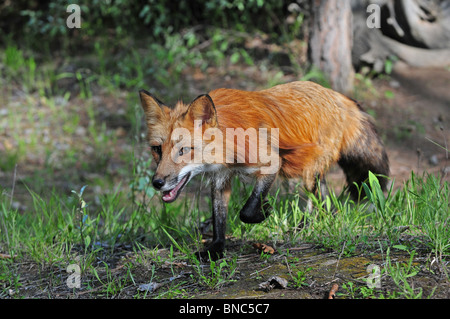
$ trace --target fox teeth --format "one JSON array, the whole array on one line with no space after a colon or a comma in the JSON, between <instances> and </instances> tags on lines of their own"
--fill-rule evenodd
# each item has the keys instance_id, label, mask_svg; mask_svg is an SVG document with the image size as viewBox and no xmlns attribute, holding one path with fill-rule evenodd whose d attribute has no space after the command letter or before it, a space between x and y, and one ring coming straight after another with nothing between
<instances>
[{"instance_id":1,"label":"fox teeth","mask_svg":"<svg viewBox=\"0 0 450 319\"><path fill-rule=\"evenodd\" d=\"M172 190L165 192L163 192L163 196L162 197L163 201L167 202L171 202L175 200L180 190L185 184L188 178L189 174L185 176L181 179L181 180Z\"/></svg>"}]
</instances>

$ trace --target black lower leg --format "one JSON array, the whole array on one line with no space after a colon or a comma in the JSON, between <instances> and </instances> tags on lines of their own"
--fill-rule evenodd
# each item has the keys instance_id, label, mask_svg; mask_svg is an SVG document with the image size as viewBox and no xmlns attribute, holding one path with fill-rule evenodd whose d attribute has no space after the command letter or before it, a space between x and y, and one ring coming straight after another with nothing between
<instances>
[{"instance_id":1,"label":"black lower leg","mask_svg":"<svg viewBox=\"0 0 450 319\"><path fill-rule=\"evenodd\" d=\"M270 206L267 201L264 200L268 192L276 177L276 173L272 175L262 175L257 178L256 184L251 195L240 212L240 218L242 222L249 223L259 223L265 220L268 216L270 210Z\"/></svg>"},{"instance_id":2,"label":"black lower leg","mask_svg":"<svg viewBox=\"0 0 450 319\"><path fill-rule=\"evenodd\" d=\"M213 228L213 240L211 244L207 247L206 251L200 253L200 258L206 260L210 259L215 260L221 258L225 247L226 224L227 218L228 204L230 193L230 186L228 182L224 185L216 185L213 181L212 188L212 194L213 212L212 216Z\"/></svg>"}]
</instances>

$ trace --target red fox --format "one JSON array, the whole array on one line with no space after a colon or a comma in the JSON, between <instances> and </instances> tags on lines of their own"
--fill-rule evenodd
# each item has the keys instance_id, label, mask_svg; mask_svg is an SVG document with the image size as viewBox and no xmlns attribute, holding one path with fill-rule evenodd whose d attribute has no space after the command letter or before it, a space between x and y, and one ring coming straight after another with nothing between
<instances>
[{"instance_id":1,"label":"red fox","mask_svg":"<svg viewBox=\"0 0 450 319\"><path fill-rule=\"evenodd\" d=\"M339 93L311 82L300 81L280 85L261 91L244 91L232 89L217 89L198 97L189 104L178 102L172 109L144 89L139 91L148 129L148 141L157 166L152 181L153 186L162 192L162 200L168 203L174 201L188 182L197 174L208 173L212 185L213 221L213 242L201 256L220 256L225 247L225 233L231 177L235 175L250 175L256 178L255 187L240 212L240 220L246 223L259 223L265 220L269 213L269 208L265 198L277 176L288 178L302 178L306 189L311 192L317 192L320 185L322 196L326 195L325 173L333 164L338 163L345 173L350 194L357 200L358 186L367 179L369 171L387 177L389 173L388 157L370 116L362 110L357 102ZM379 178L381 188L386 189L387 178Z\"/></svg>"}]
</instances>

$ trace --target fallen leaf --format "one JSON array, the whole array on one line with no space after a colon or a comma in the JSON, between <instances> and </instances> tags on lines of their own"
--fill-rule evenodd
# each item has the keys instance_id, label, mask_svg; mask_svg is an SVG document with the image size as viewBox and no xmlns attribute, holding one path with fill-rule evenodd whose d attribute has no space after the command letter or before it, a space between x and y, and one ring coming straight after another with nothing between
<instances>
[{"instance_id":1,"label":"fallen leaf","mask_svg":"<svg viewBox=\"0 0 450 319\"><path fill-rule=\"evenodd\" d=\"M270 254L274 254L275 250L270 246L260 243L256 243L252 246L260 252L262 252Z\"/></svg>"},{"instance_id":2,"label":"fallen leaf","mask_svg":"<svg viewBox=\"0 0 450 319\"><path fill-rule=\"evenodd\" d=\"M331 290L330 290L328 299L335 299L335 296L337 292L339 287L338 284L334 283L331 288Z\"/></svg>"},{"instance_id":3,"label":"fallen leaf","mask_svg":"<svg viewBox=\"0 0 450 319\"><path fill-rule=\"evenodd\" d=\"M285 279L278 276L272 276L268 280L264 282L259 284L259 288L267 292L275 288L280 289L286 289L288 284L288 281Z\"/></svg>"}]
</instances>

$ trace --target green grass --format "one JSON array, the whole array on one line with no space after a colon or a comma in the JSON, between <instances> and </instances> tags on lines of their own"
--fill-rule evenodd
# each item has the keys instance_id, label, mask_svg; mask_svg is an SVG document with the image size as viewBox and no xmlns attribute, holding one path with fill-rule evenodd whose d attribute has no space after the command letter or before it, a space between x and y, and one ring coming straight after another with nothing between
<instances>
[{"instance_id":1,"label":"green grass","mask_svg":"<svg viewBox=\"0 0 450 319\"><path fill-rule=\"evenodd\" d=\"M192 264L191 280L199 287L214 289L233 282L237 268L236 255L210 264L206 268L197 261L194 255L199 248L199 236L194 229L198 219L204 220L210 213L197 209L188 199L178 204L166 205L164 209L158 210L145 199L140 205L138 199L129 197L123 187L101 197L96 205L86 200L90 185L65 197L55 193L45 199L30 190L34 205L24 213L10 207L10 200L4 190L0 203L0 250L11 255L14 259L0 259L2 271L0 295L6 296L10 290L20 291L20 272L15 270L17 261L33 263L55 283L64 286L64 276L58 275L56 269L65 270L69 264L79 264L83 278L83 288L105 297L120 296L121 291L131 285L136 285L135 272L140 268L153 269L168 264L173 273L176 263ZM379 185L372 179L364 188L369 195L369 200L361 204L354 204L345 196L337 197L332 193L330 199L321 202L315 198L317 207L310 215L298 203L298 195L282 196L278 193L271 197L274 211L267 221L258 225L245 225L238 222L236 208L243 202L242 185L236 179L230 208L228 234L250 241L272 242L274 246L293 245L297 242L309 242L347 256L363 251L367 253L380 248L386 252L386 265L383 271L389 275L399 290L389 297L421 297L420 291L409 286L407 279L416 273L411 259L404 265L390 262L390 249L399 248L413 253L417 249L425 251L441 265L447 260L450 249L449 223L450 218L448 185L432 174L418 177L413 174L408 182L396 192L389 191L387 196L379 191ZM309 269L292 269L291 275L292 285L299 288L304 285ZM143 175L140 170L130 188L149 197L154 195L142 180ZM129 246L128 250L135 258L122 262L120 274L114 269L120 247ZM347 283L348 297L361 297L367 290L355 292ZM167 294L186 296L186 292L177 292L176 284L173 292L165 291L163 296ZM140 293L134 297L144 297L148 295ZM303 220L303 229L296 227ZM161 251L169 251L164 257Z\"/></svg>"},{"instance_id":2,"label":"green grass","mask_svg":"<svg viewBox=\"0 0 450 319\"><path fill-rule=\"evenodd\" d=\"M414 287L414 284L410 284L410 280L417 275L421 271L421 267L416 263L414 263L414 258L417 253L414 249L410 251L401 245L395 245L392 247L394 251L406 251L410 256L403 261L393 261L391 254L391 249L389 246L386 252L386 261L384 266L382 269L378 269L378 278L381 287L381 281L390 282L394 288L384 292L373 285L363 285L352 282L347 282L342 285L343 291L338 294L341 297L357 299L357 298L370 299L397 299L401 298L410 299L432 298L435 292L438 287L434 287L425 295L422 287Z\"/></svg>"}]
</instances>

